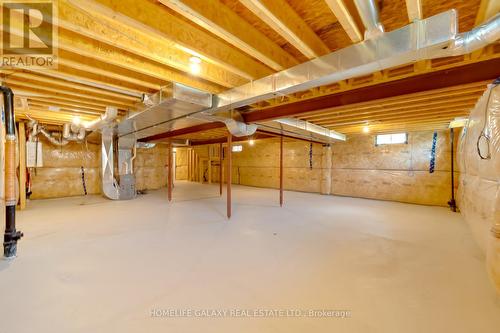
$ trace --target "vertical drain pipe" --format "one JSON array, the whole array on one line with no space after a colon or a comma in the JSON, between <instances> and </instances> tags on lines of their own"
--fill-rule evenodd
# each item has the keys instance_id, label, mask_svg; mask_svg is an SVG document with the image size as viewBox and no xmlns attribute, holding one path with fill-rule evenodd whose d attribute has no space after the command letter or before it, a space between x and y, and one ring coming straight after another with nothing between
<instances>
[{"instance_id":1,"label":"vertical drain pipe","mask_svg":"<svg viewBox=\"0 0 500 333\"><path fill-rule=\"evenodd\" d=\"M5 150L5 194L6 216L6 223L4 237L4 257L7 259L15 258L17 253L17 241L23 236L22 232L16 230L15 222L16 206L17 202L15 186L16 188L16 138L15 133L14 98L12 90L8 87L0 86L0 89L3 95L5 118L6 135Z\"/></svg>"},{"instance_id":2,"label":"vertical drain pipe","mask_svg":"<svg viewBox=\"0 0 500 333\"><path fill-rule=\"evenodd\" d=\"M451 152L451 198L448 204L453 212L457 211L456 201L455 201L454 180L454 127L450 128L450 132Z\"/></svg>"}]
</instances>

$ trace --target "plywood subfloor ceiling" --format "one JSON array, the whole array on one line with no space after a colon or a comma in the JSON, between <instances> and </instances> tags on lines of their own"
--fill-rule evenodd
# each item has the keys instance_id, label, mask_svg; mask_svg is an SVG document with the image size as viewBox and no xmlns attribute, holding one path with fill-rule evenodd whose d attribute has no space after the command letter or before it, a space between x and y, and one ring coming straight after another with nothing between
<instances>
[{"instance_id":1,"label":"plywood subfloor ceiling","mask_svg":"<svg viewBox=\"0 0 500 333\"><path fill-rule=\"evenodd\" d=\"M0 69L0 76L3 82L13 88L16 95L17 114L19 118L31 117L49 124L62 124L77 115L84 119L92 119L104 112L107 105L117 107L123 115L134 109L143 94L154 93L169 82L174 81L214 93L229 89L361 41L364 29L352 0L94 0L58 0L59 56L58 69L24 70ZM384 0L379 2L381 20L387 32L396 29L415 19L423 18L454 8L458 11L460 31L466 31L493 15L497 9L490 4L495 0L446 1L442 0ZM450 59L424 62L349 80L250 106L250 110L262 110L282 103L289 104L297 101L420 74L482 61L500 56L499 47L494 45L474 54ZM374 108L372 114L358 115L352 107L339 116L332 109L311 114L304 118L348 133L359 130L357 121L384 122L384 128L400 127L404 123L407 128L418 127L417 113L422 111L424 128L445 122L427 122L430 114L421 100L404 104L413 107L412 118L405 119L403 109L389 116L386 104ZM202 61L200 74L191 75L189 58L196 55ZM447 109L449 116L462 115L472 103L468 98L454 110ZM462 97L479 96L479 91L467 89ZM433 103L438 101L431 91L427 100ZM456 87L449 89L452 100Z\"/></svg>"}]
</instances>

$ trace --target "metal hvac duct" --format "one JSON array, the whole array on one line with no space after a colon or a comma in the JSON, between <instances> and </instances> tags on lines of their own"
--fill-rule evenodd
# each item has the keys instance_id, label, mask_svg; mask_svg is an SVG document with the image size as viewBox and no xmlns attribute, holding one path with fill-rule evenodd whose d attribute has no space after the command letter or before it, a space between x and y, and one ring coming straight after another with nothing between
<instances>
[{"instance_id":1,"label":"metal hvac duct","mask_svg":"<svg viewBox=\"0 0 500 333\"><path fill-rule=\"evenodd\" d=\"M213 97L214 103L210 94L178 84L172 84L166 92L161 91L152 97L153 101L152 106L121 123L118 128L118 136L130 135L139 139L185 127L197 125L207 121L221 121L232 124L231 120L209 118L206 114L227 118L227 111L268 99L314 88L347 79L366 75L389 68L395 67L422 60L468 53L485 46L497 40L500 32L498 15L479 27L467 33L457 35L457 14L454 9L422 20L417 20L402 28L375 36L375 37L265 77L226 91ZM365 15L366 26L379 29L376 7L374 1L364 5L370 13ZM238 125L243 132L250 130ZM194 115L204 113L199 117Z\"/></svg>"},{"instance_id":2,"label":"metal hvac duct","mask_svg":"<svg viewBox=\"0 0 500 333\"><path fill-rule=\"evenodd\" d=\"M16 189L16 143L15 126L14 103L14 95L11 89L4 86L0 86L0 90L3 95L5 118L6 135L5 142L5 194L6 216L6 222L3 245L4 249L4 257L8 259L16 257L17 252L17 241L23 236L22 232L16 230L16 206L17 202Z\"/></svg>"},{"instance_id":3,"label":"metal hvac duct","mask_svg":"<svg viewBox=\"0 0 500 333\"><path fill-rule=\"evenodd\" d=\"M102 190L104 195L108 198L114 200L127 200L135 198L136 194L135 187L135 178L133 174L133 163L136 140L133 138L122 138L118 139L118 157L119 183L116 179L114 174L115 166L115 138L113 126L108 126L103 128L101 133L102 139L101 165L102 171L101 175L102 179Z\"/></svg>"},{"instance_id":4,"label":"metal hvac duct","mask_svg":"<svg viewBox=\"0 0 500 333\"><path fill-rule=\"evenodd\" d=\"M354 0L354 3L357 9L361 19L366 29L364 36L365 40L373 38L380 35L384 33L384 27L380 21L379 14L379 9L376 0Z\"/></svg>"},{"instance_id":5,"label":"metal hvac duct","mask_svg":"<svg viewBox=\"0 0 500 333\"><path fill-rule=\"evenodd\" d=\"M105 114L92 121L85 122L84 121L83 126L86 130L93 131L99 129L104 126L111 123L116 119L118 115L118 111L117 108L113 107L107 107L106 110Z\"/></svg>"},{"instance_id":6,"label":"metal hvac duct","mask_svg":"<svg viewBox=\"0 0 500 333\"><path fill-rule=\"evenodd\" d=\"M193 126L208 122L221 122L226 124L228 131L235 136L248 136L255 133L257 126L245 123L236 119L224 116L211 114L203 111L208 110L214 105L217 105L214 101L215 97L208 93L176 83L173 83L157 93L146 98L147 102L144 110L135 114L123 122L118 127L119 137L132 135L136 138L142 138L156 134L184 127ZM233 115L239 114L236 110Z\"/></svg>"},{"instance_id":7,"label":"metal hvac duct","mask_svg":"<svg viewBox=\"0 0 500 333\"><path fill-rule=\"evenodd\" d=\"M448 46L439 50L432 54L430 58L436 58L454 56L470 53L487 45L496 42L500 37L500 13L492 17L488 20L470 31L458 34Z\"/></svg>"},{"instance_id":8,"label":"metal hvac duct","mask_svg":"<svg viewBox=\"0 0 500 333\"><path fill-rule=\"evenodd\" d=\"M210 122L221 122L225 124L228 130L233 136L240 137L249 136L253 135L256 131L258 127L256 124L247 124L241 121L236 120L228 117L215 115L205 112L201 112L190 116L188 118ZM240 115L238 111L234 111L231 113L235 113L238 115Z\"/></svg>"},{"instance_id":9,"label":"metal hvac duct","mask_svg":"<svg viewBox=\"0 0 500 333\"><path fill-rule=\"evenodd\" d=\"M330 84L347 79L366 75L389 68L395 67L421 60L445 56L442 49L447 49L456 44L465 44L455 52L462 54L473 51L487 45L498 38L499 31L498 24L498 15L490 20L479 29L473 29L465 40L463 34L457 36L457 14L454 9L422 20L418 20L404 27L361 42L263 78L229 90L218 95L219 104L211 112L236 108L262 101L276 96L280 96L310 89L316 87Z\"/></svg>"},{"instance_id":10,"label":"metal hvac duct","mask_svg":"<svg viewBox=\"0 0 500 333\"><path fill-rule=\"evenodd\" d=\"M259 128L261 131L274 133L282 135L290 136L306 140L310 140L323 143L328 144L335 140L345 141L346 137L345 135L318 125L313 124L309 122L294 118L283 118L273 121L259 123Z\"/></svg>"}]
</instances>

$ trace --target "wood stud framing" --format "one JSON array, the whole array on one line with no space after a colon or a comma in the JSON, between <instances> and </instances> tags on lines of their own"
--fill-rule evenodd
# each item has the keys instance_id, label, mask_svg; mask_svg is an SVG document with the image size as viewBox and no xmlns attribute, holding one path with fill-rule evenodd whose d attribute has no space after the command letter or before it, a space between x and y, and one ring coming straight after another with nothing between
<instances>
[{"instance_id":1,"label":"wood stud framing","mask_svg":"<svg viewBox=\"0 0 500 333\"><path fill-rule=\"evenodd\" d=\"M324 5L305 8L295 0L158 0L58 0L59 66L55 69L0 69L0 80L12 88L17 97L27 100L27 107L16 108L17 119L33 118L49 124L59 125L78 115L85 120L91 120L103 113L107 106L116 106L121 116L134 110L142 95L156 92L171 80L214 93L226 90L290 67L334 50L330 37L326 38L324 31L335 31L334 36L346 35L347 42L357 43L363 39L363 30L351 0L325 0ZM424 129L434 126L441 128L454 117L467 114L485 87L485 81L472 79L454 86L397 97L384 101L376 98L363 104L355 104L317 110L299 117L349 134L359 132L363 123L374 123L374 130L389 131L398 128ZM250 106L250 110L271 114L276 107L296 106L303 102L371 86L380 86L413 77L417 77L441 71L462 68L474 64L496 68L488 62L500 58L500 45L496 43L469 55L421 62L387 70L286 96L281 96ZM434 7L439 7L439 12L452 8L444 0L405 0L400 10L395 12L393 6L382 6L381 18L388 31L434 13ZM467 4L458 5L459 23L468 29L486 20L499 11L499 1L481 0L476 9ZM195 76L190 73L189 60L194 55L202 60L201 72ZM323 26L321 17L334 16L334 26ZM221 130L203 139L208 140L226 135Z\"/></svg>"}]
</instances>

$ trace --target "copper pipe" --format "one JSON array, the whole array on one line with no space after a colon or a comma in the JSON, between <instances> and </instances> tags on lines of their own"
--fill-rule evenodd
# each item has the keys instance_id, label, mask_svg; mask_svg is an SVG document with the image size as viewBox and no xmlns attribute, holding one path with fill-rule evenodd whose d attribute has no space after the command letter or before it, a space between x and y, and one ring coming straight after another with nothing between
<instances>
[{"instance_id":1,"label":"copper pipe","mask_svg":"<svg viewBox=\"0 0 500 333\"><path fill-rule=\"evenodd\" d=\"M228 135L227 160L227 212L227 216L229 220L231 218L232 210L231 194L232 176L232 135L230 134Z\"/></svg>"},{"instance_id":2,"label":"copper pipe","mask_svg":"<svg viewBox=\"0 0 500 333\"><path fill-rule=\"evenodd\" d=\"M283 136L280 136L280 207L282 207L284 202L283 185Z\"/></svg>"},{"instance_id":3,"label":"copper pipe","mask_svg":"<svg viewBox=\"0 0 500 333\"><path fill-rule=\"evenodd\" d=\"M220 196L222 196L223 190L223 175L222 171L223 167L223 146L221 142L219 145L219 192Z\"/></svg>"}]
</instances>

